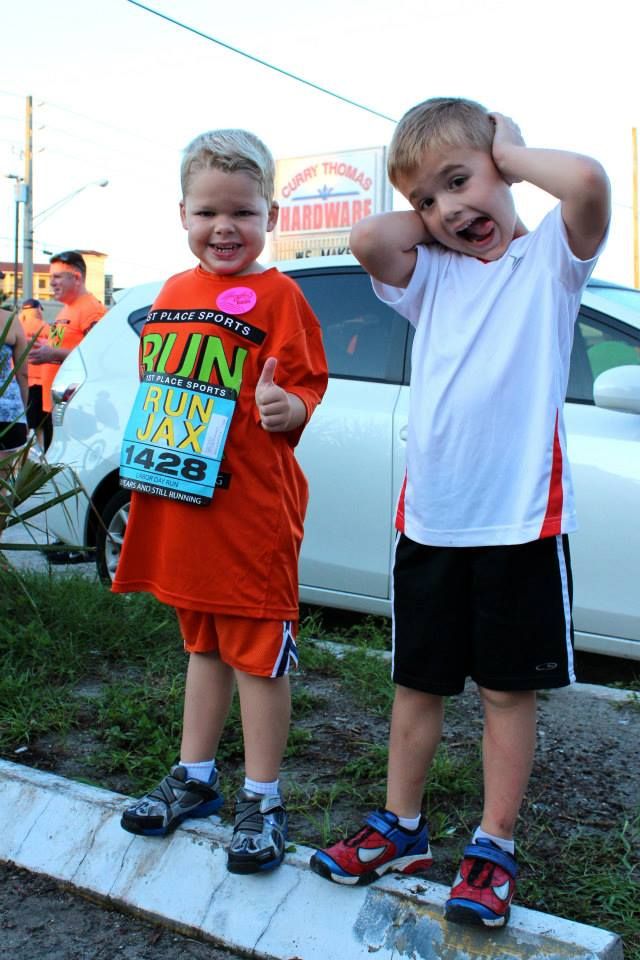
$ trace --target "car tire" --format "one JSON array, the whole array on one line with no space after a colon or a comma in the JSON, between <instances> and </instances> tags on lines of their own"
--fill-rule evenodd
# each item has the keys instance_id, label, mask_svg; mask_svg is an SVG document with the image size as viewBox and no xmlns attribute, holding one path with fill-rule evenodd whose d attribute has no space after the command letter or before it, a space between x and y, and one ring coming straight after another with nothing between
<instances>
[{"instance_id":1,"label":"car tire","mask_svg":"<svg viewBox=\"0 0 640 960\"><path fill-rule=\"evenodd\" d=\"M117 490L107 501L100 514L100 520L96 534L96 563L98 575L103 582L108 585L112 583L119 559L127 524L130 499L130 493L124 490Z\"/></svg>"}]
</instances>

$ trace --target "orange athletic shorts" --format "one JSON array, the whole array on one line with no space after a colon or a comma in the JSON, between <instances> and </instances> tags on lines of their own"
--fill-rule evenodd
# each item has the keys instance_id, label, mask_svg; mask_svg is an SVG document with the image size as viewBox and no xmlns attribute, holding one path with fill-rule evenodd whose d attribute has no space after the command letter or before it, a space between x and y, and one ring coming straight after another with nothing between
<instances>
[{"instance_id":1,"label":"orange athletic shorts","mask_svg":"<svg viewBox=\"0 0 640 960\"><path fill-rule=\"evenodd\" d=\"M176 608L177 615L185 649L188 653L217 653L222 661L233 668L250 675L276 677L285 676L292 666L297 666L298 657L295 639L297 631L298 621L265 620L239 617Z\"/></svg>"}]
</instances>

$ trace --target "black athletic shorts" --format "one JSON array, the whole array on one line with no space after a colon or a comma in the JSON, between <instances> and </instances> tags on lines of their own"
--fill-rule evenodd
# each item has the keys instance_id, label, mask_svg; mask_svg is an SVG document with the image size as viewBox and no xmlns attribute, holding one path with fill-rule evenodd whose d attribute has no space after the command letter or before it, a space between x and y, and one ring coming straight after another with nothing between
<instances>
[{"instance_id":1,"label":"black athletic shorts","mask_svg":"<svg viewBox=\"0 0 640 960\"><path fill-rule=\"evenodd\" d=\"M467 676L485 688L506 691L564 687L575 680L573 664L572 585L568 537L558 536L515 545L481 547L442 547L417 544L401 534L396 545L393 609L393 679L396 684L438 695L451 695L462 692Z\"/></svg>"},{"instance_id":2,"label":"black athletic shorts","mask_svg":"<svg viewBox=\"0 0 640 960\"><path fill-rule=\"evenodd\" d=\"M16 423L10 424L7 422L0 422L0 450L13 450L24 446L27 440L27 425L23 423Z\"/></svg>"},{"instance_id":3,"label":"black athletic shorts","mask_svg":"<svg viewBox=\"0 0 640 960\"><path fill-rule=\"evenodd\" d=\"M42 430L44 441L44 450L48 449L52 439L53 427L51 413L42 409L42 385L38 384L34 384L29 387L27 410L26 413L28 426L33 430Z\"/></svg>"},{"instance_id":4,"label":"black athletic shorts","mask_svg":"<svg viewBox=\"0 0 640 960\"><path fill-rule=\"evenodd\" d=\"M32 430L40 427L42 421L46 414L42 407L42 386L39 384L29 385L27 409L26 412L28 425Z\"/></svg>"}]
</instances>

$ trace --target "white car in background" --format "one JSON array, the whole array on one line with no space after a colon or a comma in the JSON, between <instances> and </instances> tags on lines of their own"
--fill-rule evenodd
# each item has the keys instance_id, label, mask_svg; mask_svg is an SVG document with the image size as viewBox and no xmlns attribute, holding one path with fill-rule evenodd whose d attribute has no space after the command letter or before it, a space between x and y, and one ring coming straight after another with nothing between
<instances>
[{"instance_id":1,"label":"white car in background","mask_svg":"<svg viewBox=\"0 0 640 960\"><path fill-rule=\"evenodd\" d=\"M309 479L311 495L300 565L300 595L303 602L389 615L395 503L403 476L409 393L411 330L406 321L375 298L368 278L351 256L298 260L277 265L296 279L321 321L331 377L328 391L298 446L298 457ZM593 280L585 292L577 322L565 414L580 528L571 538L575 588L574 613L577 649L640 660L640 292ZM118 468L122 435L137 387L138 334L160 284L148 284L129 289L63 364L54 384L56 398L54 439L47 458L74 468L89 496L49 511L48 526L58 540L94 548L100 577L109 580L115 569L126 524L129 494L118 486Z\"/></svg>"}]
</instances>

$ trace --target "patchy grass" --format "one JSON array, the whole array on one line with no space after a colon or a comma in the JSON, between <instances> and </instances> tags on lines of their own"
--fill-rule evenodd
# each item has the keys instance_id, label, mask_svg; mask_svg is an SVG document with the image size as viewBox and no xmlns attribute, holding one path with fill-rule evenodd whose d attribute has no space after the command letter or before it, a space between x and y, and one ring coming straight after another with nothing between
<instances>
[{"instance_id":1,"label":"patchy grass","mask_svg":"<svg viewBox=\"0 0 640 960\"><path fill-rule=\"evenodd\" d=\"M173 611L145 595L118 596L79 576L52 577L29 572L19 580L9 571L0 571L3 616L0 628L0 751L3 756L132 795L139 795L156 783L176 760L180 741L186 661ZM388 660L378 655L389 648L389 622L372 616L345 627L327 627L316 610L301 628L302 667L292 679L293 720L283 773L297 841L321 847L354 830L364 810L384 804L388 725L393 693ZM565 831L545 805L550 790L538 785L541 802L525 803L519 835L524 838L519 856L523 867L517 902L619 932L625 939L625 958L640 960L640 818L623 813L596 828L579 820ZM430 772L424 803L437 853L433 880L447 883L453 875L461 847L478 818L482 789L478 710L474 704L472 723L468 703L454 697L447 703L447 731ZM242 777L243 750L238 705L234 701L218 755L228 796ZM339 641L350 646L340 657L310 639ZM637 695L622 708L633 723L638 710Z\"/></svg>"},{"instance_id":2,"label":"patchy grass","mask_svg":"<svg viewBox=\"0 0 640 960\"><path fill-rule=\"evenodd\" d=\"M579 833L554 845L555 857L542 856L535 844L529 844L522 860L528 867L519 887L519 894L528 901L539 905L538 909L586 923L598 925L616 931L623 937L625 959L634 960L640 959L640 814L632 820L624 819L602 837ZM554 828L552 824L544 824L542 829L551 833Z\"/></svg>"}]
</instances>

